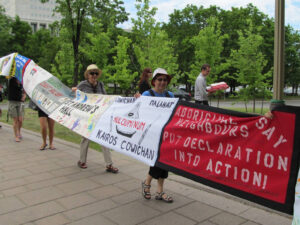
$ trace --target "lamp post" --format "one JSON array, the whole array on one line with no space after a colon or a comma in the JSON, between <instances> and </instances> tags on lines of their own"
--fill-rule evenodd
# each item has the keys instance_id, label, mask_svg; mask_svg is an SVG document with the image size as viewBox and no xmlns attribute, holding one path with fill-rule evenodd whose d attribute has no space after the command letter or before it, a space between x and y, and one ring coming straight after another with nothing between
<instances>
[{"instance_id":1,"label":"lamp post","mask_svg":"<svg viewBox=\"0 0 300 225\"><path fill-rule=\"evenodd\" d=\"M282 105L284 105L283 97L284 77L284 60L285 26L284 22L285 16L285 0L275 0L275 24L274 28L275 32L274 37L274 64L273 87L273 99L271 100L271 104L270 108L272 109L277 106Z\"/></svg>"}]
</instances>

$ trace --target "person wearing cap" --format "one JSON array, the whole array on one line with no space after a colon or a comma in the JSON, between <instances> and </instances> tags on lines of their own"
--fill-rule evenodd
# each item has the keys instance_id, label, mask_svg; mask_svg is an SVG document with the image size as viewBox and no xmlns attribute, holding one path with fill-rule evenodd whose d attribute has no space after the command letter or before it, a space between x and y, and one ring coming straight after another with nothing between
<instances>
[{"instance_id":1,"label":"person wearing cap","mask_svg":"<svg viewBox=\"0 0 300 225\"><path fill-rule=\"evenodd\" d=\"M201 68L201 72L197 78L195 82L195 91L194 93L195 103L199 105L209 105L208 102L208 98L206 88L206 77L209 75L211 68L209 64L203 64Z\"/></svg>"},{"instance_id":2,"label":"person wearing cap","mask_svg":"<svg viewBox=\"0 0 300 225\"><path fill-rule=\"evenodd\" d=\"M168 177L168 171L162 169L158 167L154 166L155 167L150 167L150 168L145 181L142 182L142 193L144 198L148 200L152 199L151 198L150 187L151 189L151 182L153 178L158 180L157 181L157 192L155 198L157 200L161 200L168 203L172 203L174 199L163 191L164 180ZM166 90L167 87L171 80L171 76L168 74L166 70L161 68L157 68L153 73L153 77L151 83L153 87L153 88L147 91L143 92L142 96L168 97L170 97L174 98L174 94L171 92Z\"/></svg>"},{"instance_id":3,"label":"person wearing cap","mask_svg":"<svg viewBox=\"0 0 300 225\"><path fill-rule=\"evenodd\" d=\"M75 87L72 88L72 91L76 91L77 89L85 93L89 93L106 94L106 91L105 91L103 82L97 80L101 76L102 72L98 67L98 66L94 64L90 64L87 68L84 74L85 80L81 82ZM86 138L82 137L81 143L80 146L80 159L77 164L78 166L79 167L83 169L87 168L87 154L90 141ZM113 164L111 157L111 154L109 149L103 146L101 146L103 154L104 154L104 158L106 165L106 171L109 172L114 173L118 173L118 168L114 167Z\"/></svg>"}]
</instances>

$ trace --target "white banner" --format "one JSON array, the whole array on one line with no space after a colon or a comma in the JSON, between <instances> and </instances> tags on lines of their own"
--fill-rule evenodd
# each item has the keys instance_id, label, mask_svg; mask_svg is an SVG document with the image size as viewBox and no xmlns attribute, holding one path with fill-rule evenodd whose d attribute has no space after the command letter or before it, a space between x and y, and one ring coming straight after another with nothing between
<instances>
[{"instance_id":1,"label":"white banner","mask_svg":"<svg viewBox=\"0 0 300 225\"><path fill-rule=\"evenodd\" d=\"M9 76L10 74L11 68L14 61L14 59L15 53L12 53L12 54L5 56L1 58L0 59L0 75L2 75Z\"/></svg>"},{"instance_id":2,"label":"white banner","mask_svg":"<svg viewBox=\"0 0 300 225\"><path fill-rule=\"evenodd\" d=\"M27 94L31 99L33 91L38 84L46 80L47 80L53 76L48 72L40 67L32 61L27 65L23 78L23 86Z\"/></svg>"},{"instance_id":3,"label":"white banner","mask_svg":"<svg viewBox=\"0 0 300 225\"><path fill-rule=\"evenodd\" d=\"M100 118L96 126L89 139L90 139L102 145L124 154L130 156L147 164L153 166L156 160L159 147L160 138L162 129L168 120L178 100L177 98L167 98L147 97L143 96L139 98L119 97L115 101Z\"/></svg>"},{"instance_id":4,"label":"white banner","mask_svg":"<svg viewBox=\"0 0 300 225\"><path fill-rule=\"evenodd\" d=\"M114 101L117 96L112 96L96 94L87 94L77 90L75 99L70 99L62 104L52 113L51 112L50 118L51 118L75 132L89 139L89 137L95 126L100 117L105 111Z\"/></svg>"}]
</instances>

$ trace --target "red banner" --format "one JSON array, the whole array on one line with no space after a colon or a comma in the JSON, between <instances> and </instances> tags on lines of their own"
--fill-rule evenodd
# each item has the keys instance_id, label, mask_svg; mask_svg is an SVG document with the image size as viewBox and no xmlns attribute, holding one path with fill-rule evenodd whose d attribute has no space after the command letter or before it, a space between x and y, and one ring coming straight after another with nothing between
<instances>
[{"instance_id":1,"label":"red banner","mask_svg":"<svg viewBox=\"0 0 300 225\"><path fill-rule=\"evenodd\" d=\"M172 117L163 131L158 164L171 170L175 168L174 172L180 171L179 174L184 175L195 180L204 181L215 188L215 184L222 190L226 187L230 189L233 194L237 191L240 193L248 194L277 203L285 205L289 186L294 146L294 138L296 119L296 115L294 113L274 111L274 119L268 119L262 116L255 116L248 114L241 114L233 115L229 111L216 109L209 107L201 109L194 106L184 105L179 104L175 110Z\"/></svg>"}]
</instances>

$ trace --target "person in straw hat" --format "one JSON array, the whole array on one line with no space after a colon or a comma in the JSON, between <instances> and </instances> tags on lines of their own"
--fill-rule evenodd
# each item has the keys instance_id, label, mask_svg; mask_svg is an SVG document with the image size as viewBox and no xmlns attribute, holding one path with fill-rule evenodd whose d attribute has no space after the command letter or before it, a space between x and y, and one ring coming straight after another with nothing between
<instances>
[{"instance_id":1,"label":"person in straw hat","mask_svg":"<svg viewBox=\"0 0 300 225\"><path fill-rule=\"evenodd\" d=\"M98 66L94 64L90 64L87 68L84 74L85 80L81 82L75 87L72 88L72 91L76 91L77 89L83 92L88 93L106 94L106 91L105 91L103 82L99 81L98 80L102 73L102 72L98 67ZM86 138L82 137L81 143L80 146L80 159L77 164L78 166L79 167L83 169L87 168L87 154L90 141ZM103 146L101 146L103 154L104 154L104 158L106 165L106 171L109 172L114 173L118 173L118 168L114 167L113 164L111 157L111 154L109 149Z\"/></svg>"}]
</instances>

